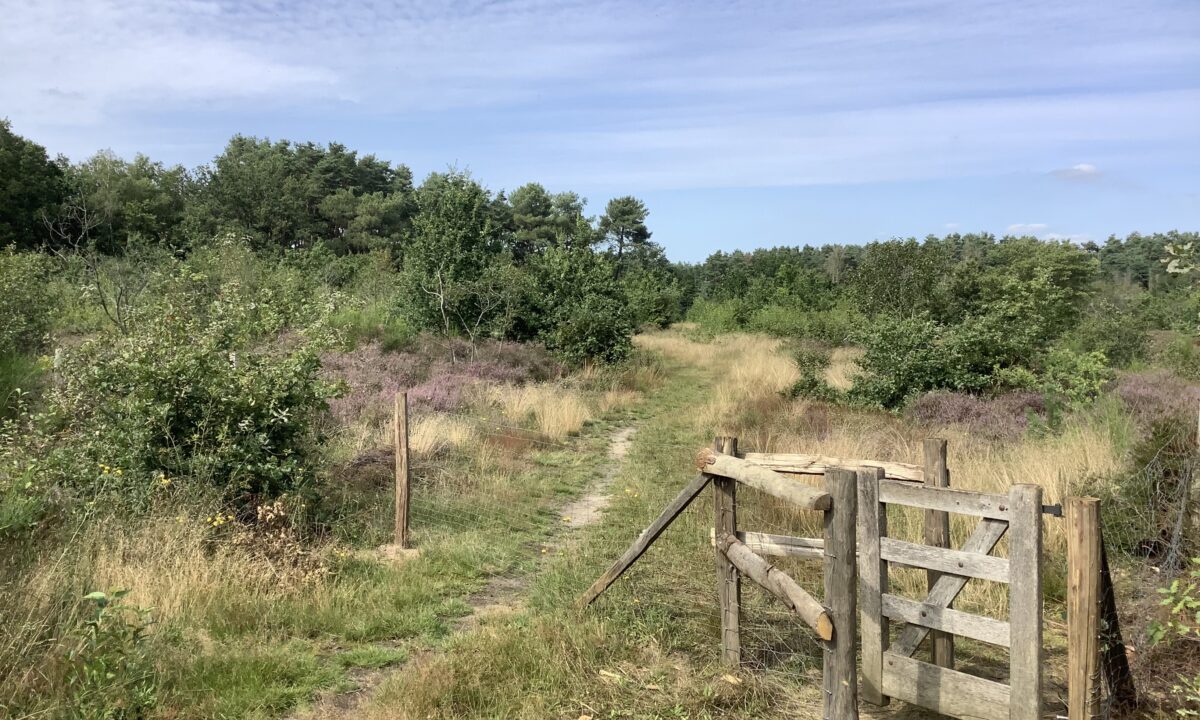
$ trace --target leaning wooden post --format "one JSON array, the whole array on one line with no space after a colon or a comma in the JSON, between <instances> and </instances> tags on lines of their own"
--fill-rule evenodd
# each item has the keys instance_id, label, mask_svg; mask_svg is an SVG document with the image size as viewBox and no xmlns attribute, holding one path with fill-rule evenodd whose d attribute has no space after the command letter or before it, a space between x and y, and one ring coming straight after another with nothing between
<instances>
[{"instance_id":1,"label":"leaning wooden post","mask_svg":"<svg viewBox=\"0 0 1200 720\"><path fill-rule=\"evenodd\" d=\"M824 582L825 604L833 620L833 640L823 643L824 720L842 720L857 718L857 666L856 650L857 628L857 581L856 534L858 474L853 470L842 468L829 468L825 475L826 492L831 496L831 506L824 514Z\"/></svg>"},{"instance_id":2,"label":"leaning wooden post","mask_svg":"<svg viewBox=\"0 0 1200 720\"><path fill-rule=\"evenodd\" d=\"M735 668L740 665L741 657L740 634L740 612L741 588L739 572L718 546L715 551L721 616L722 663ZM734 479L711 475L714 493L714 515L715 537L719 538L725 535L736 537L737 526L736 515L736 495L737 483ZM737 437L717 437L714 441L713 450L735 457L737 453Z\"/></svg>"},{"instance_id":3,"label":"leaning wooden post","mask_svg":"<svg viewBox=\"0 0 1200 720\"><path fill-rule=\"evenodd\" d=\"M1067 618L1068 622L1068 708L1070 720L1091 720L1100 717L1100 631L1099 618L1101 594L1101 548L1099 502L1095 497L1069 497L1065 503L1067 536L1068 578Z\"/></svg>"},{"instance_id":4,"label":"leaning wooden post","mask_svg":"<svg viewBox=\"0 0 1200 720\"><path fill-rule=\"evenodd\" d=\"M923 443L925 486L936 488L945 488L949 486L949 472L947 464L947 441L939 438L926 438ZM950 548L950 520L948 511L926 510L924 520L925 544L942 548ZM954 646L953 635L944 631L932 630L930 634L931 646L931 659L933 664L948 668L954 668ZM927 590L932 590L941 573L930 570L927 574Z\"/></svg>"},{"instance_id":5,"label":"leaning wooden post","mask_svg":"<svg viewBox=\"0 0 1200 720\"><path fill-rule=\"evenodd\" d=\"M402 548L407 548L409 541L409 514L410 480L408 412L407 392L398 392L395 397L394 406L395 485L395 520L394 543Z\"/></svg>"},{"instance_id":6,"label":"leaning wooden post","mask_svg":"<svg viewBox=\"0 0 1200 720\"><path fill-rule=\"evenodd\" d=\"M1009 494L1009 613L1011 618L1010 661L1010 691L1009 720L1039 720L1041 716L1043 663L1042 640L1043 613L1041 563L1042 547L1042 487L1031 484L1012 485Z\"/></svg>"}]
</instances>

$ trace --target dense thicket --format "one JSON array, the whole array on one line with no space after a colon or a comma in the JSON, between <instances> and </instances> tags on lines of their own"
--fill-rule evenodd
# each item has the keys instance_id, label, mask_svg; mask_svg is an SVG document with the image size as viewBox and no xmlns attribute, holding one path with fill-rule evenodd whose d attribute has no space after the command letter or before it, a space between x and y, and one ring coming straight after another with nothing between
<instances>
[{"instance_id":1,"label":"dense thicket","mask_svg":"<svg viewBox=\"0 0 1200 720\"><path fill-rule=\"evenodd\" d=\"M866 351L850 398L887 407L898 407L924 391L946 389L978 393L1020 389L1048 390L1068 398L1088 393L1105 367L1129 365L1154 348L1170 355L1181 368L1194 373L1193 333L1200 308L1188 279L1168 272L1163 260L1168 245L1185 245L1200 238L1196 233L1172 233L1110 238L1103 244L969 234L876 242L861 246L788 247L711 255L702 265L677 267L691 318L712 331L748 330L819 340L829 345L860 344ZM1154 331L1182 333L1167 348L1148 347ZM830 395L809 379L806 392Z\"/></svg>"},{"instance_id":2,"label":"dense thicket","mask_svg":"<svg viewBox=\"0 0 1200 720\"><path fill-rule=\"evenodd\" d=\"M292 258L301 253L316 253L317 261L305 263L335 287L354 288L357 263L341 263L342 274L328 274L329 258L374 254L393 274L385 295L377 291L364 301L370 312L357 314L358 331L374 336L394 335L398 323L410 331L431 330L476 341L486 337L542 342L569 360L619 360L629 350L632 328L644 323L665 324L678 318L680 294L663 250L650 240L646 205L632 196L613 198L599 218L586 215L586 200L571 192L551 193L535 182L508 193L490 191L464 171L435 172L415 186L410 169L332 143L327 146L236 136L212 162L194 170L164 165L139 154L130 162L105 151L77 164L49 160L41 147L12 133L7 123L0 128L0 247L49 252L85 265L89 283L107 315L123 330L139 289L136 278L151 274L166 256L180 258L234 236L265 258Z\"/></svg>"}]
</instances>

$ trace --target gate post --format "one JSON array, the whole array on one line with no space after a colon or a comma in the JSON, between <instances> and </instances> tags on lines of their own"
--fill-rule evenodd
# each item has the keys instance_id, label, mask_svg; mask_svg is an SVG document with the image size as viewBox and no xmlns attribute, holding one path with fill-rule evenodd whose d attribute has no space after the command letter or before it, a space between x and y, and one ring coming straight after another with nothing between
<instances>
[{"instance_id":1,"label":"gate post","mask_svg":"<svg viewBox=\"0 0 1200 720\"><path fill-rule=\"evenodd\" d=\"M881 595L888 592L888 562L881 559L880 538L887 533L887 506L879 502L879 482L884 477L881 467L857 473L858 496L857 500L858 522L857 549L859 560L861 647L863 682L863 700L876 705L887 705L889 700L882 692L883 654L887 649L889 641L889 619L882 613Z\"/></svg>"},{"instance_id":2,"label":"gate post","mask_svg":"<svg viewBox=\"0 0 1200 720\"><path fill-rule=\"evenodd\" d=\"M1010 720L1038 720L1041 716L1042 690L1042 632L1043 610L1042 587L1042 487L1031 484L1012 485L1009 494L1009 579L1010 648Z\"/></svg>"},{"instance_id":3,"label":"gate post","mask_svg":"<svg viewBox=\"0 0 1200 720\"><path fill-rule=\"evenodd\" d=\"M939 438L926 438L923 445L925 483L926 487L949 488L949 471L947 465L947 441ZM928 509L925 512L925 543L934 547L950 548L950 521L948 512ZM930 634L931 659L933 664L948 668L954 668L954 635L943 631L933 629ZM932 590L941 573L927 570L927 590Z\"/></svg>"},{"instance_id":4,"label":"gate post","mask_svg":"<svg viewBox=\"0 0 1200 720\"><path fill-rule=\"evenodd\" d=\"M740 665L741 656L740 637L740 611L741 589L739 572L717 545L715 553L718 581L718 596L720 600L722 661L725 665L736 668ZM734 479L713 475L711 479L713 486L715 539L727 534L736 538L737 525L736 516L736 495L737 483ZM726 455L737 456L737 437L720 436L714 440L713 449Z\"/></svg>"},{"instance_id":5,"label":"gate post","mask_svg":"<svg viewBox=\"0 0 1200 720\"><path fill-rule=\"evenodd\" d=\"M865 474L870 471L841 468L828 468L825 477L826 490L832 499L831 508L824 512L824 583L825 603L834 625L833 639L823 644L824 720L852 720L858 718L856 651L857 625L857 587L856 528L859 473Z\"/></svg>"}]
</instances>

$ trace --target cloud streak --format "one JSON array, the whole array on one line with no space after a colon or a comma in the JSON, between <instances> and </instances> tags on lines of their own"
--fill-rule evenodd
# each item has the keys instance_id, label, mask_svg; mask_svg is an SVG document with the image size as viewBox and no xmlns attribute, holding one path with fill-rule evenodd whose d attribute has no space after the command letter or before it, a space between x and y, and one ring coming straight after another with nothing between
<instances>
[{"instance_id":1,"label":"cloud streak","mask_svg":"<svg viewBox=\"0 0 1200 720\"><path fill-rule=\"evenodd\" d=\"M1200 6L1186 2L1117 0L1100 11L1087 2L902 0L873 7L784 2L759 3L509 0L444 4L398 0L354 0L343 3L271 0L0 0L0 102L18 129L76 157L115 142L194 164L212 155L177 140L252 129L278 136L301 121L327 141L348 124L361 125L368 149L430 169L460 158L491 182L507 186L535 177L560 186L648 189L890 182L1027 173L1079 183L1133 166L1178 163L1182 149L1200 149L1200 45L1193 42Z\"/></svg>"}]
</instances>

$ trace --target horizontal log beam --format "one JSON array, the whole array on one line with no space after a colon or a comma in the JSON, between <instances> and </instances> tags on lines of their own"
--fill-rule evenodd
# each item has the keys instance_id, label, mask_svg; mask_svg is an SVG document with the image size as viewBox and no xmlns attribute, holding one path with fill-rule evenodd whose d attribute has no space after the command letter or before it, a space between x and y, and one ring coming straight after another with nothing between
<instances>
[{"instance_id":1,"label":"horizontal log beam","mask_svg":"<svg viewBox=\"0 0 1200 720\"><path fill-rule=\"evenodd\" d=\"M790 577L767 561L753 552L733 535L723 534L717 538L717 546L737 569L779 599L800 617L822 639L828 641L832 639L834 630L832 618L823 606Z\"/></svg>"},{"instance_id":2,"label":"horizontal log beam","mask_svg":"<svg viewBox=\"0 0 1200 720\"><path fill-rule=\"evenodd\" d=\"M809 475L824 475L827 469L833 467L876 467L884 469L884 478L917 482L924 482L924 471L922 467L904 463L877 461L873 460L840 458L831 456L800 454L772 453L745 453L739 456L750 462L779 472Z\"/></svg>"},{"instance_id":3,"label":"horizontal log beam","mask_svg":"<svg viewBox=\"0 0 1200 720\"><path fill-rule=\"evenodd\" d=\"M778 498L792 503L804 509L825 511L831 508L831 496L824 491L788 478L776 472L731 455L726 455L706 448L697 456L697 466L704 473L730 478Z\"/></svg>"}]
</instances>

